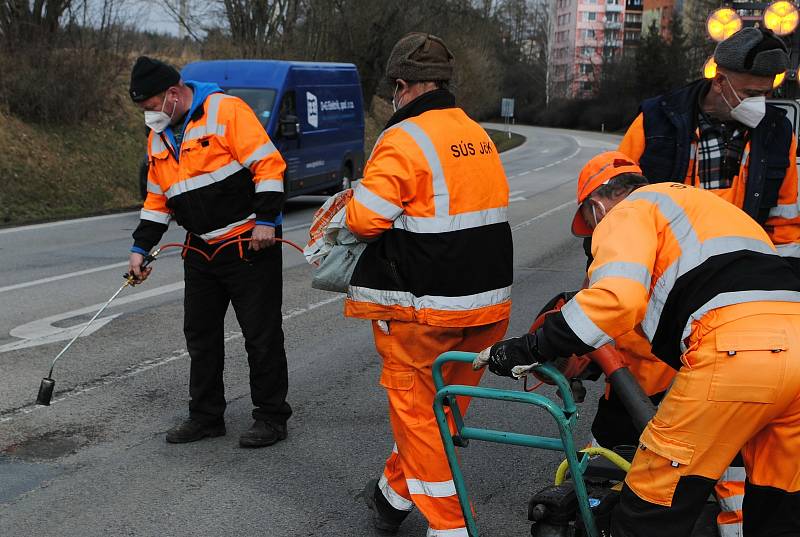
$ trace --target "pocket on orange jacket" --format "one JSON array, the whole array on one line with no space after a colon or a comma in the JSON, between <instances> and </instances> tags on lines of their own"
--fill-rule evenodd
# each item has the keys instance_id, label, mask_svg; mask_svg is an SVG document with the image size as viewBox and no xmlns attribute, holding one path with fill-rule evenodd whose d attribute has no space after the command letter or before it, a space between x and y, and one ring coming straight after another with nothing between
<instances>
[{"instance_id":1,"label":"pocket on orange jacket","mask_svg":"<svg viewBox=\"0 0 800 537\"><path fill-rule=\"evenodd\" d=\"M387 395L389 400L390 410L393 413L407 426L416 424L419 420L419 411L416 407L415 402L415 373L407 371L400 371L388 369L384 367L381 374L380 383L387 391Z\"/></svg>"},{"instance_id":2,"label":"pocket on orange jacket","mask_svg":"<svg viewBox=\"0 0 800 537\"><path fill-rule=\"evenodd\" d=\"M788 337L785 331L781 329L773 330L719 330L716 336L716 348L718 352L707 398L712 401L737 402L774 403L777 397L783 380L788 348Z\"/></svg>"},{"instance_id":3,"label":"pocket on orange jacket","mask_svg":"<svg viewBox=\"0 0 800 537\"><path fill-rule=\"evenodd\" d=\"M670 438L654 429L649 425L642 434L640 441L640 447L636 454L631 468L626 478L626 482L633 492L643 500L659 505L670 507L678 483L684 472L683 467L691 463L694 453L694 446L686 442Z\"/></svg>"}]
</instances>

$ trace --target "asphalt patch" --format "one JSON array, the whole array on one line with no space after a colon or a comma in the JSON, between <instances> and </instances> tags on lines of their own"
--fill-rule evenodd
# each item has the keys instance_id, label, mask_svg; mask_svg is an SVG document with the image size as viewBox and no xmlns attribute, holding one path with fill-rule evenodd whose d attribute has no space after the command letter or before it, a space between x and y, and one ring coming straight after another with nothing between
<instances>
[{"instance_id":1,"label":"asphalt patch","mask_svg":"<svg viewBox=\"0 0 800 537\"><path fill-rule=\"evenodd\" d=\"M75 453L82 447L97 439L100 431L95 427L75 427L57 431L49 431L6 446L0 452L0 457L4 456L23 461L33 462L40 461L51 461Z\"/></svg>"}]
</instances>

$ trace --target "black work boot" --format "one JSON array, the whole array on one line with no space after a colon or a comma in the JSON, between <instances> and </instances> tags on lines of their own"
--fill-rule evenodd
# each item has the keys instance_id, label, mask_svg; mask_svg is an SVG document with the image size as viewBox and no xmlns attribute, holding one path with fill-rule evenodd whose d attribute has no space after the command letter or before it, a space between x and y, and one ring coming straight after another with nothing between
<instances>
[{"instance_id":1,"label":"black work boot","mask_svg":"<svg viewBox=\"0 0 800 537\"><path fill-rule=\"evenodd\" d=\"M212 423L207 423L189 418L180 424L168 430L166 434L166 441L169 443L185 443L197 441L207 437L216 437L226 435L226 429L223 421Z\"/></svg>"},{"instance_id":2,"label":"black work boot","mask_svg":"<svg viewBox=\"0 0 800 537\"><path fill-rule=\"evenodd\" d=\"M240 435L240 447L255 448L269 446L287 438L287 429L286 424L277 424L261 420L256 420L250 429Z\"/></svg>"},{"instance_id":3,"label":"black work boot","mask_svg":"<svg viewBox=\"0 0 800 537\"><path fill-rule=\"evenodd\" d=\"M373 526L382 533L389 534L396 534L399 530L401 524L411 511L399 510L393 507L384 496L378 487L378 479L371 479L366 485L362 494L367 505L373 513Z\"/></svg>"}]
</instances>

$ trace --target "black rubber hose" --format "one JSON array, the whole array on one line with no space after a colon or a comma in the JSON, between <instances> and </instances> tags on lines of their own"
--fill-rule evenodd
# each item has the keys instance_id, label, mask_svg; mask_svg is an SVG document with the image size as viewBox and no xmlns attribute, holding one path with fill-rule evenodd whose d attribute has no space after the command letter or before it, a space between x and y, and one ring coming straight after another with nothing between
<instances>
[{"instance_id":1,"label":"black rubber hose","mask_svg":"<svg viewBox=\"0 0 800 537\"><path fill-rule=\"evenodd\" d=\"M632 419L633 424L637 432L641 434L644 430L647 424L655 414L657 409L648 396L644 392L627 367L621 367L612 373L608 378L613 390L622 402Z\"/></svg>"}]
</instances>

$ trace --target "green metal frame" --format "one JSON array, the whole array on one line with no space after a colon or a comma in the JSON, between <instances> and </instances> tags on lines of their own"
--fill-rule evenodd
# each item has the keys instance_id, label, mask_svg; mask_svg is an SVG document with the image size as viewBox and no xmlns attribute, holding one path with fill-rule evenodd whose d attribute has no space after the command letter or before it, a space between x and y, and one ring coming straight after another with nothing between
<instances>
[{"instance_id":1,"label":"green metal frame","mask_svg":"<svg viewBox=\"0 0 800 537\"><path fill-rule=\"evenodd\" d=\"M437 392L434 403L434 411L440 431L459 501L470 537L478 537L478 530L473 516L465 483L457 458L455 447L466 447L471 439L490 442L523 446L564 452L574 483L580 511L589 537L599 537L596 525L590 509L587 490L582 476L588 462L588 457L584 456L579 460L574 443L573 430L578 414L571 390L565 377L549 364L538 366L535 372L552 380L558 388L563 400L561 405L542 395L514 390L506 390L464 385L445 385L442 374L442 368L445 363L458 362L471 364L477 354L451 351L440 355L433 365L433 378ZM545 410L555 419L561 438L547 437L465 426L463 418L456 402L458 396L529 404ZM449 407L455 428L455 434L451 434L444 406Z\"/></svg>"}]
</instances>

